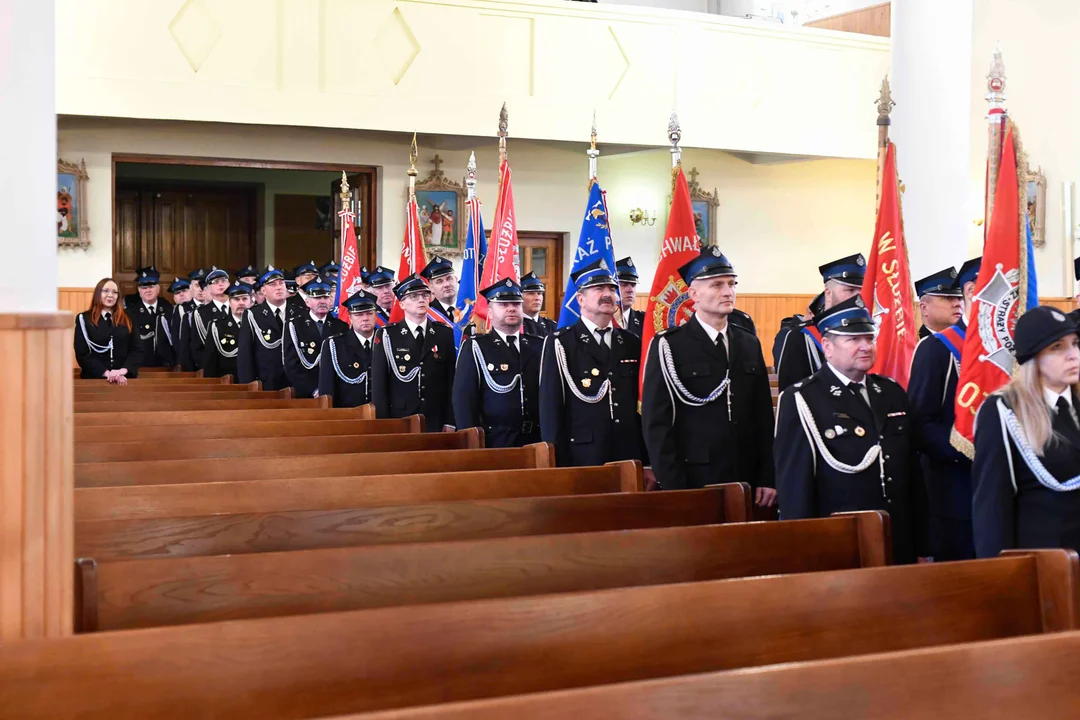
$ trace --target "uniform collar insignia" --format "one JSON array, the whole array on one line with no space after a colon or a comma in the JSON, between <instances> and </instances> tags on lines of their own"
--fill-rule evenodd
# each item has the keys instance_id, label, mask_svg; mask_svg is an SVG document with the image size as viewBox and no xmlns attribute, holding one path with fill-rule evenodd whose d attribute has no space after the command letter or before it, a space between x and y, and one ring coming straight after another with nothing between
<instances>
[{"instance_id":1,"label":"uniform collar insignia","mask_svg":"<svg viewBox=\"0 0 1080 720\"><path fill-rule=\"evenodd\" d=\"M583 342L588 342L589 340L589 334L587 333L582 333L580 336L580 340Z\"/></svg>"},{"instance_id":2,"label":"uniform collar insignia","mask_svg":"<svg viewBox=\"0 0 1080 720\"><path fill-rule=\"evenodd\" d=\"M870 384L872 385L871 386L875 392L880 394L882 391L878 383L874 382Z\"/></svg>"},{"instance_id":3,"label":"uniform collar insignia","mask_svg":"<svg viewBox=\"0 0 1080 720\"><path fill-rule=\"evenodd\" d=\"M835 397L839 397L842 393L842 389L836 385L832 385L830 388L830 393Z\"/></svg>"}]
</instances>

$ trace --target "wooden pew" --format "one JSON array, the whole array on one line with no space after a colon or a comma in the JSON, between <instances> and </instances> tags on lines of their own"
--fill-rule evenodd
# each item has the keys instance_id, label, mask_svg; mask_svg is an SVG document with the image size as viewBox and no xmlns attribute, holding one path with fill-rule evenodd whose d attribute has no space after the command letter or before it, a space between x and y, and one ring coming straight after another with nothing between
<instances>
[{"instance_id":1,"label":"wooden pew","mask_svg":"<svg viewBox=\"0 0 1080 720\"><path fill-rule=\"evenodd\" d=\"M747 522L750 518L751 495L747 484L733 483L701 490L502 499L327 510L293 510L274 512L80 522L75 525L75 555L101 561L163 557L182 557L275 552L407 543L424 543L634 529Z\"/></svg>"},{"instance_id":2,"label":"wooden pew","mask_svg":"<svg viewBox=\"0 0 1080 720\"><path fill-rule=\"evenodd\" d=\"M85 379L75 378L74 383L74 389L99 388L106 390L113 390L137 387L142 388L160 388L174 386L185 386L189 387L208 386L214 387L232 384L232 376L226 376L219 378L191 377L163 377L153 376L141 377L129 380L126 386L109 386L103 379Z\"/></svg>"},{"instance_id":3,"label":"wooden pew","mask_svg":"<svg viewBox=\"0 0 1080 720\"><path fill-rule=\"evenodd\" d=\"M240 384L216 382L212 379L193 379L191 380L174 380L158 382L150 381L145 385L139 380L134 380L123 386L98 384L90 386L75 385L74 391L76 398L99 399L125 399L129 396L134 396L136 400L148 395L161 396L164 400L175 395L185 395L193 393L228 393L232 394L263 391L261 382L257 381L246 384Z\"/></svg>"},{"instance_id":4,"label":"wooden pew","mask_svg":"<svg viewBox=\"0 0 1080 720\"><path fill-rule=\"evenodd\" d=\"M355 408L324 408L308 404L293 408L259 409L252 410L236 409L229 410L219 408L215 410L214 422L237 424L252 422L317 420L326 421L348 419L374 419L374 409L372 405L366 405ZM125 411L85 412L74 417L75 428L88 427L135 425L143 426L152 425L196 425L209 423L207 413L196 410Z\"/></svg>"},{"instance_id":5,"label":"wooden pew","mask_svg":"<svg viewBox=\"0 0 1080 720\"><path fill-rule=\"evenodd\" d=\"M210 513L268 513L298 510L336 510L447 502L643 491L642 465L636 461L622 461L599 467L554 468L548 456L537 461L518 452L519 469L507 469L454 471L452 466L462 458L462 453L456 453L436 471L388 475L244 480L221 482L86 488L75 489L75 521L147 519L202 515ZM549 453L548 446L542 446L539 452ZM522 468L527 463L541 469ZM472 465L473 455L465 455Z\"/></svg>"},{"instance_id":6,"label":"wooden pew","mask_svg":"<svg viewBox=\"0 0 1080 720\"><path fill-rule=\"evenodd\" d=\"M312 399L240 400L200 400L186 399L166 400L150 399L133 401L129 400L105 401L77 401L73 403L73 410L76 414L85 413L111 413L169 411L201 411L204 423L206 421L205 410L248 410L318 408L329 408L328 397Z\"/></svg>"},{"instance_id":7,"label":"wooden pew","mask_svg":"<svg viewBox=\"0 0 1080 720\"><path fill-rule=\"evenodd\" d=\"M222 389L208 389L201 387L191 390L163 393L141 390L130 392L119 390L115 393L94 391L86 392L77 389L74 393L74 401L76 405L97 405L100 411L106 411L115 404L143 404L152 403L168 410L172 404L200 403L210 401L273 400L292 399L292 391L250 391L244 386L220 386Z\"/></svg>"},{"instance_id":8,"label":"wooden pew","mask_svg":"<svg viewBox=\"0 0 1080 720\"><path fill-rule=\"evenodd\" d=\"M391 419L280 421L177 425L129 425L119 429L115 426L77 426L74 431L75 443L122 442L158 442L191 440L207 438L263 438L285 436L293 437L405 433L420 433L424 431L424 418L420 414L405 418Z\"/></svg>"},{"instance_id":9,"label":"wooden pew","mask_svg":"<svg viewBox=\"0 0 1080 720\"><path fill-rule=\"evenodd\" d=\"M517 537L480 540L355 547L234 555L106 561L82 558L77 561L76 626L80 631L114 630L346 610L688 582L755 575L821 571L886 565L886 514L873 512L819 519L774 523L746 523Z\"/></svg>"},{"instance_id":10,"label":"wooden pew","mask_svg":"<svg viewBox=\"0 0 1080 720\"><path fill-rule=\"evenodd\" d=\"M98 466L97 470L121 477L140 475L152 470L146 466L170 460L195 460L241 458L269 458L285 456L322 455L352 453L471 449L483 447L483 431L477 427L458 431L437 433L409 433L295 437L290 435L273 437L235 438L214 438L170 441L166 443L124 442L77 443L73 449L78 476L86 465Z\"/></svg>"},{"instance_id":11,"label":"wooden pew","mask_svg":"<svg viewBox=\"0 0 1080 720\"><path fill-rule=\"evenodd\" d=\"M5 716L23 720L230 717L289 718L320 717L742 668L1056 632L1075 628L1076 555L1063 550L1024 557L707 582L536 597L320 614L25 641L0 645L0 702ZM839 673L831 686L855 704L864 697L860 680L886 683L905 674L884 660L871 671L851 676ZM778 691L764 681L713 706L713 716L734 717L737 710ZM1002 684L1004 692L1023 693L1023 678L1038 672L1056 678L1052 664L1032 663L1020 675L985 673L984 682ZM836 696L811 683L781 687L791 694L798 718L804 702L819 708ZM877 705L865 702L852 714L833 712L831 718L872 717ZM640 706L637 718L679 717ZM948 672L938 677L939 686L951 689L957 678ZM912 678L913 696L922 692L917 676ZM972 657L970 672L981 671ZM1076 645L1068 645L1076 664ZM963 657L965 648L949 648ZM1063 684L1076 686L1070 674Z\"/></svg>"},{"instance_id":12,"label":"wooden pew","mask_svg":"<svg viewBox=\"0 0 1080 720\"><path fill-rule=\"evenodd\" d=\"M308 477L333 477L436 472L454 470L494 470L527 467L554 467L553 448L542 442L522 448L470 449L451 453L444 450L419 450L407 452L374 452L327 455L282 456L255 468L250 458L227 458L195 464L187 460L169 460L132 463L85 463L75 465L75 487L92 487L240 481L256 471L260 480Z\"/></svg>"},{"instance_id":13,"label":"wooden pew","mask_svg":"<svg viewBox=\"0 0 1080 720\"><path fill-rule=\"evenodd\" d=\"M679 718L683 720L713 720L720 716L751 720L836 720L860 718L879 720L937 720L941 718L1074 718L1080 705L1080 631L854 657L668 678L338 717L342 720L506 720L552 720L558 718L604 718L608 720L650 720L654 718Z\"/></svg>"}]
</instances>

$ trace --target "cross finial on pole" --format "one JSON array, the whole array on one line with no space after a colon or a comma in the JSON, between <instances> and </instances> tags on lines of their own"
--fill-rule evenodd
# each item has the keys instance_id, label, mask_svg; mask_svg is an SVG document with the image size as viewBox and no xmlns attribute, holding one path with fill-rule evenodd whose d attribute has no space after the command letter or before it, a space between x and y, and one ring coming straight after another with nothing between
<instances>
[{"instance_id":1,"label":"cross finial on pole","mask_svg":"<svg viewBox=\"0 0 1080 720\"><path fill-rule=\"evenodd\" d=\"M432 160L432 162L435 166L435 170L434 175L438 176L442 174L440 167L443 162L444 162L437 153Z\"/></svg>"}]
</instances>

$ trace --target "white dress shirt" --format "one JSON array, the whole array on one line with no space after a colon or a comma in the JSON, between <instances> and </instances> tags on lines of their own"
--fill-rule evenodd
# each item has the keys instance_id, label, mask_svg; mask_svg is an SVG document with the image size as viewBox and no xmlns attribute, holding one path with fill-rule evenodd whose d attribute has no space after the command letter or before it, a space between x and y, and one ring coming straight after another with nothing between
<instances>
[{"instance_id":1,"label":"white dress shirt","mask_svg":"<svg viewBox=\"0 0 1080 720\"><path fill-rule=\"evenodd\" d=\"M371 346L372 338L366 338L360 333L354 330L355 335L360 342L361 346L366 350L370 350Z\"/></svg>"},{"instance_id":2,"label":"white dress shirt","mask_svg":"<svg viewBox=\"0 0 1080 720\"><path fill-rule=\"evenodd\" d=\"M869 397L867 389L865 376L859 381L852 380L843 374L828 362L827 365L837 377L845 387L851 384L856 385L863 399L869 407Z\"/></svg>"},{"instance_id":3,"label":"white dress shirt","mask_svg":"<svg viewBox=\"0 0 1080 720\"><path fill-rule=\"evenodd\" d=\"M406 317L405 321L411 335L415 338L416 334L417 328L420 328L426 335L427 326L427 322L426 320L419 324L415 323Z\"/></svg>"},{"instance_id":4,"label":"white dress shirt","mask_svg":"<svg viewBox=\"0 0 1080 720\"><path fill-rule=\"evenodd\" d=\"M702 321L695 312L694 318L704 330L715 346L718 336L723 338L724 347L726 351L729 350L728 329L730 323L725 323L724 330L717 330L710 325Z\"/></svg>"},{"instance_id":5,"label":"white dress shirt","mask_svg":"<svg viewBox=\"0 0 1080 720\"><path fill-rule=\"evenodd\" d=\"M582 315L581 319L592 336L594 340L599 341L599 337L596 332L599 326ZM611 349L612 335L612 327L610 324L606 330L603 341L607 348Z\"/></svg>"}]
</instances>

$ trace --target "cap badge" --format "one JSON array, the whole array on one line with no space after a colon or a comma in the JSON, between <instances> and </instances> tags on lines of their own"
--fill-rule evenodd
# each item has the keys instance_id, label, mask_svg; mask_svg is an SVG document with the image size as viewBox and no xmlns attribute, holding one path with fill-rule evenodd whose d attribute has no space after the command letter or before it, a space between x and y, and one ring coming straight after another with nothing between
<instances>
[{"instance_id":1,"label":"cap badge","mask_svg":"<svg viewBox=\"0 0 1080 720\"><path fill-rule=\"evenodd\" d=\"M860 296L856 296L856 300L855 305L860 308L865 308L865 305Z\"/></svg>"},{"instance_id":2,"label":"cap badge","mask_svg":"<svg viewBox=\"0 0 1080 720\"><path fill-rule=\"evenodd\" d=\"M720 250L717 245L716 247L715 245L711 247L711 252L714 257L719 257L721 254Z\"/></svg>"},{"instance_id":3,"label":"cap badge","mask_svg":"<svg viewBox=\"0 0 1080 720\"><path fill-rule=\"evenodd\" d=\"M600 268L601 268L606 271L610 269L609 268L606 263L606 259L601 259L600 262Z\"/></svg>"},{"instance_id":4,"label":"cap badge","mask_svg":"<svg viewBox=\"0 0 1080 720\"><path fill-rule=\"evenodd\" d=\"M1052 310L1051 315L1053 319L1059 322L1066 322L1066 317L1062 314L1056 310Z\"/></svg>"},{"instance_id":5,"label":"cap badge","mask_svg":"<svg viewBox=\"0 0 1080 720\"><path fill-rule=\"evenodd\" d=\"M509 279L507 279L505 283L506 287L511 287L512 283L513 282Z\"/></svg>"},{"instance_id":6,"label":"cap badge","mask_svg":"<svg viewBox=\"0 0 1080 720\"><path fill-rule=\"evenodd\" d=\"M628 258L626 263L628 267L634 267L634 263L632 259L633 258Z\"/></svg>"},{"instance_id":7,"label":"cap badge","mask_svg":"<svg viewBox=\"0 0 1080 720\"><path fill-rule=\"evenodd\" d=\"M865 260L861 257L862 256L858 257L856 261L857 265L862 266L866 265L865 264Z\"/></svg>"}]
</instances>

